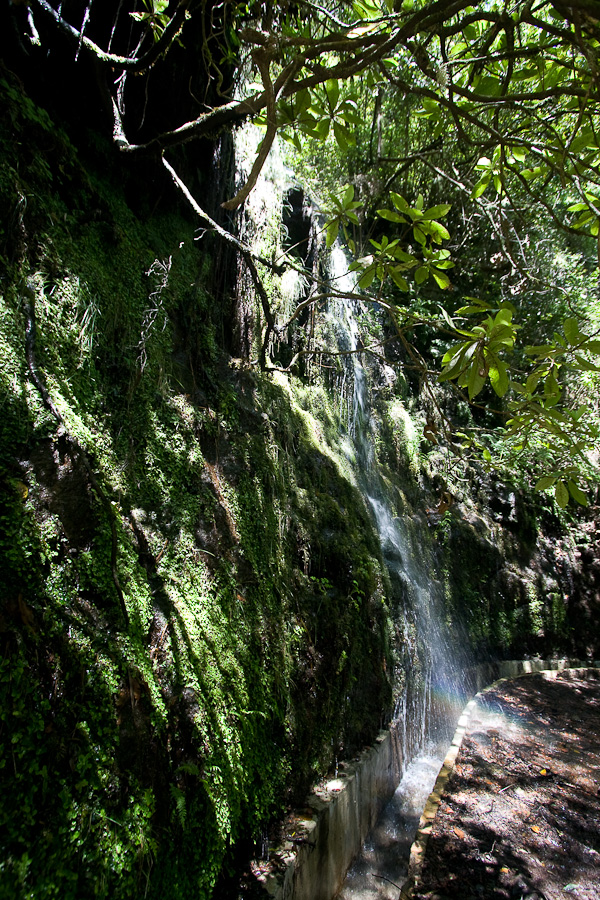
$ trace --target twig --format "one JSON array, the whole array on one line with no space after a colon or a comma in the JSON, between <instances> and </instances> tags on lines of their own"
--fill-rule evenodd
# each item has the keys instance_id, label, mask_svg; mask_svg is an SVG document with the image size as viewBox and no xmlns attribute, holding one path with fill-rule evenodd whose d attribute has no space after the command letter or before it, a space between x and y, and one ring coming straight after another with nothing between
<instances>
[{"instance_id":1,"label":"twig","mask_svg":"<svg viewBox=\"0 0 600 900\"><path fill-rule=\"evenodd\" d=\"M267 127L266 132L246 183L234 197L228 201L222 203L222 207L227 210L234 210L241 206L254 187L265 163L276 136L277 130L276 97L270 75L270 61L266 52L262 47L254 51L253 55L258 67L264 87L267 100Z\"/></svg>"},{"instance_id":2,"label":"twig","mask_svg":"<svg viewBox=\"0 0 600 900\"><path fill-rule=\"evenodd\" d=\"M242 257L249 271L261 303L267 326L261 349L260 362L262 370L266 369L266 350L271 333L280 334L280 329L276 324L270 305L268 296L254 262L255 256L249 248L223 228L204 211L194 198L187 187L163 155L162 160L164 166L167 170L175 183L199 217L209 224L214 231L224 240L236 248Z\"/></svg>"},{"instance_id":3,"label":"twig","mask_svg":"<svg viewBox=\"0 0 600 900\"><path fill-rule=\"evenodd\" d=\"M87 20L85 20L80 31L74 28L45 0L32 0L41 11L53 19L56 25L65 33L78 42L78 48L83 47L95 55L100 62L125 70L140 73L150 68L153 64L169 47L175 38L185 20L187 10L192 0L181 0L172 17L159 38L148 51L139 57L125 57L105 51L83 34Z\"/></svg>"},{"instance_id":4,"label":"twig","mask_svg":"<svg viewBox=\"0 0 600 900\"><path fill-rule=\"evenodd\" d=\"M399 890L402 890L401 886L385 876L373 873L371 873L373 877L382 880L386 881Z\"/></svg>"}]
</instances>

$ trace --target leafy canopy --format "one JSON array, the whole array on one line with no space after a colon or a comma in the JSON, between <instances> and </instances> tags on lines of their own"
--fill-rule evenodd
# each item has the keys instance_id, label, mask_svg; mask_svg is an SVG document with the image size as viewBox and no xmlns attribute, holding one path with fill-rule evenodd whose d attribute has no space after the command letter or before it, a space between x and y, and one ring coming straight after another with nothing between
<instances>
[{"instance_id":1,"label":"leafy canopy","mask_svg":"<svg viewBox=\"0 0 600 900\"><path fill-rule=\"evenodd\" d=\"M473 5L462 0L357 0L353 2L213 3L203 0L146 0L141 10L130 0L116 5L110 42L96 37L93 8L88 9L82 23L56 0L30 0L32 40L38 35L34 23L40 18L71 41L75 52L95 56L113 100L113 139L124 153L167 152L177 145L218 133L252 116L266 131L246 186L224 206L233 210L245 202L278 133L303 154L312 140L336 149L338 178L334 178L326 238L330 247L342 229L354 256L359 287L384 304L402 337L420 321L438 327L446 340L439 380L455 384L470 399L497 397L506 436L498 457L544 468L537 487L554 489L558 504L584 500L581 482L595 477L598 418L594 397L598 387L599 333L594 299L546 277L540 259L554 265L563 239L590 273L600 237L599 25L597 4L591 0L500 0ZM190 117L166 130L146 135L129 101L132 74L147 80L147 103L152 104L151 70L168 64L174 48L194 56L211 93L189 107ZM473 245L497 267L496 290L475 290L465 302L465 258L475 261ZM462 438L493 463L496 444L472 430ZM261 298L265 320L262 362L270 333L279 327L263 291ZM535 342L521 346L518 332L531 332ZM423 296L437 309L423 317ZM223 73L231 64L240 77L228 80ZM185 188L164 160L178 187Z\"/></svg>"}]
</instances>

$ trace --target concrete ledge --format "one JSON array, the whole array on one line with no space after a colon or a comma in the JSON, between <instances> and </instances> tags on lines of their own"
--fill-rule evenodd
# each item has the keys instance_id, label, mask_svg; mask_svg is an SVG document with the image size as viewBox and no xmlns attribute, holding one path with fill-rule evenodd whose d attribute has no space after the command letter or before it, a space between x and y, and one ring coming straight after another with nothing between
<instances>
[{"instance_id":1,"label":"concrete ledge","mask_svg":"<svg viewBox=\"0 0 600 900\"><path fill-rule=\"evenodd\" d=\"M401 743L392 727L380 733L372 746L367 747L356 759L341 765L337 777L322 782L310 796L303 811L291 813L284 823L285 838L280 846L271 851L268 862L255 862L252 867L256 877L272 900L331 900L341 888L347 871L387 802L399 784L403 764ZM556 673L572 668L577 673L600 666L600 662L588 663L570 659L508 661L482 665L462 673L473 692L479 692L464 708L434 787L423 812L411 851L408 877L400 896L409 899L422 862L428 837L440 803L441 796L453 768L476 701L484 686L491 687L500 680L531 673L548 672L548 677L556 677Z\"/></svg>"},{"instance_id":2,"label":"concrete ledge","mask_svg":"<svg viewBox=\"0 0 600 900\"><path fill-rule=\"evenodd\" d=\"M486 672L497 670L496 679L482 690L467 704L460 718L450 747L441 768L433 790L426 803L410 853L408 876L401 890L400 900L411 900L423 864L427 844L434 820L440 806L442 794L453 771L457 756L478 698L501 682L525 675L538 673L550 680L556 679L559 673L569 671L574 679L593 675L597 677L600 661L588 663L577 660L561 659L553 660L536 660L506 661L478 667L479 671L472 670L475 677L486 678Z\"/></svg>"},{"instance_id":3,"label":"concrete ledge","mask_svg":"<svg viewBox=\"0 0 600 900\"><path fill-rule=\"evenodd\" d=\"M271 853L268 865L256 866L255 874L272 900L330 900L340 889L349 866L399 783L402 767L401 745L392 729L380 733L373 745L365 749L357 759L342 765L337 777L324 782L316 788L307 801L307 809L304 815L292 814L285 822L287 840Z\"/></svg>"}]
</instances>

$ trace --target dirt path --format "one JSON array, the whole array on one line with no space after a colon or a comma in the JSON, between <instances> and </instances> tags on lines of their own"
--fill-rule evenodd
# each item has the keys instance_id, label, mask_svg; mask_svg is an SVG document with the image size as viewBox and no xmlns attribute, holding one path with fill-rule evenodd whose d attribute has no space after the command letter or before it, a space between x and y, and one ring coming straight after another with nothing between
<instances>
[{"instance_id":1,"label":"dirt path","mask_svg":"<svg viewBox=\"0 0 600 900\"><path fill-rule=\"evenodd\" d=\"M482 694L475 705L453 771L448 782L426 846L424 862L411 897L415 900L530 900L600 900L600 670L584 678L576 671L531 675L502 682Z\"/></svg>"}]
</instances>

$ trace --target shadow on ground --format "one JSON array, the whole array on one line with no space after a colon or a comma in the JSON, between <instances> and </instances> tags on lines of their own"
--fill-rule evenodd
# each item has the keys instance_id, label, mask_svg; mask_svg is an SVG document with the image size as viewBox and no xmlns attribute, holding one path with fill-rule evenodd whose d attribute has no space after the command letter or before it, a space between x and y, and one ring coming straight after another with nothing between
<instances>
[{"instance_id":1,"label":"shadow on ground","mask_svg":"<svg viewBox=\"0 0 600 900\"><path fill-rule=\"evenodd\" d=\"M581 900L600 900L600 672L591 672L586 680L574 671L551 676L531 675L501 683L478 700L430 835L424 865L413 897L417 900L513 900L563 900L569 896Z\"/></svg>"}]
</instances>

